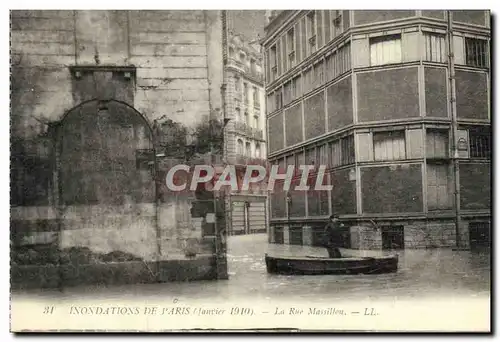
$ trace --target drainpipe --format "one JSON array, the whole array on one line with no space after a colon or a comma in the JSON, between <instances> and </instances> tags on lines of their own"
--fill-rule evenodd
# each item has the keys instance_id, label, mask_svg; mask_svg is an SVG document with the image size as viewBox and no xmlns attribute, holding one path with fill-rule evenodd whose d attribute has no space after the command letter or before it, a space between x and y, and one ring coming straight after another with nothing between
<instances>
[{"instance_id":1,"label":"drainpipe","mask_svg":"<svg viewBox=\"0 0 500 342\"><path fill-rule=\"evenodd\" d=\"M228 223L225 207L226 207L224 191L219 191L218 196L214 196L214 206L215 220L214 227L216 236L215 241L216 267L216 279L228 279L227 273L226 245L226 239L225 234L227 234L226 228ZM222 55L222 78L221 93L222 115L223 119L221 132L217 132L218 135L222 135L222 161L224 165L226 162L226 143L225 130L227 122L226 97L226 87L227 41L227 10L221 10L222 43L222 47L221 51ZM217 202L219 201L223 203L224 213L224 227L218 227L218 207ZM215 154L211 153L213 158Z\"/></svg>"},{"instance_id":2,"label":"drainpipe","mask_svg":"<svg viewBox=\"0 0 500 342\"><path fill-rule=\"evenodd\" d=\"M461 218L460 213L460 191L459 164L458 143L457 145L458 131L457 113L456 102L456 90L455 67L454 55L453 36L453 24L452 11L448 10L447 13L447 27L448 59L449 77L450 99L451 120L452 128L452 158L454 173L454 191L455 213L456 248L459 249L462 247L460 235Z\"/></svg>"}]
</instances>

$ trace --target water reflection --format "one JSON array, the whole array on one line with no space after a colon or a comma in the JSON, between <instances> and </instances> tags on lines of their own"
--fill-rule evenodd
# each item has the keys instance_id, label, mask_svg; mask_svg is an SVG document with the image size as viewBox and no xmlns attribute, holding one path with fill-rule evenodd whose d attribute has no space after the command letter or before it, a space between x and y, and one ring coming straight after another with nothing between
<instances>
[{"instance_id":1,"label":"water reflection","mask_svg":"<svg viewBox=\"0 0 500 342\"><path fill-rule=\"evenodd\" d=\"M55 291L36 292L35 296L56 296L61 300L80 300L88 298L105 302L112 302L125 297L131 300L137 298L156 301L175 297L222 302L230 300L294 300L299 299L328 301L342 299L355 300L392 299L431 296L457 296L455 297L490 295L490 254L488 250L472 251L453 251L448 249L414 250L397 251L400 256L399 272L393 274L371 275L359 275L289 276L273 275L266 272L264 257L265 252L280 253L291 255L326 255L326 251L321 248L276 245L268 244L266 234L230 237L228 243L228 257L230 280L220 281L207 281L117 286L107 288L101 287L67 288L62 293ZM352 253L367 253L362 251L352 251Z\"/></svg>"}]
</instances>

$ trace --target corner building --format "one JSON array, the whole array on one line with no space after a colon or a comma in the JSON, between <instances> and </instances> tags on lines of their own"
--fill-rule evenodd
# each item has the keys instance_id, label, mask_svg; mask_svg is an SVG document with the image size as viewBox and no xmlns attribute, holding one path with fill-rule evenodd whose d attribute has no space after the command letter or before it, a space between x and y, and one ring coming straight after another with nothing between
<instances>
[{"instance_id":1,"label":"corner building","mask_svg":"<svg viewBox=\"0 0 500 342\"><path fill-rule=\"evenodd\" d=\"M256 38L252 39L246 37L229 29L228 36L228 50L226 67L226 93L225 102L227 125L225 129L225 156L228 163L234 165L239 175L243 177L247 164L266 165L266 152L265 129L266 125L264 83L264 75L260 47ZM267 193L264 189L238 190L232 191L226 199L228 230L228 234L235 235L262 233L267 233ZM228 18L235 17L234 11L228 11Z\"/></svg>"},{"instance_id":2,"label":"corner building","mask_svg":"<svg viewBox=\"0 0 500 342\"><path fill-rule=\"evenodd\" d=\"M270 202L270 241L275 243L317 245L328 216L335 212L347 226L345 247L358 249L452 247L468 248L488 243L491 217L491 158L490 53L490 15L488 11L430 11L410 10L378 11L321 10L317 11L282 11L268 23L263 43L265 51L268 134L268 161L273 164L285 165L312 164L329 166L327 177L334 190L327 192L273 192ZM456 230L455 177L453 162L453 123L457 124L459 204L460 225ZM450 80L450 72L455 69L455 87ZM448 51L449 39L454 49L451 59ZM447 19L451 12L451 26Z\"/></svg>"}]
</instances>

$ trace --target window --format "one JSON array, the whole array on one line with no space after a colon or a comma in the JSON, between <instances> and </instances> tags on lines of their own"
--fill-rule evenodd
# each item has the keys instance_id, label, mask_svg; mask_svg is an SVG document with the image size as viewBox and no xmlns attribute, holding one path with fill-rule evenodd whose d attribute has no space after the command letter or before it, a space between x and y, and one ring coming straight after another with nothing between
<instances>
[{"instance_id":1,"label":"window","mask_svg":"<svg viewBox=\"0 0 500 342\"><path fill-rule=\"evenodd\" d=\"M250 62L250 72L252 73L256 73L256 63L254 59L251 59Z\"/></svg>"},{"instance_id":2,"label":"window","mask_svg":"<svg viewBox=\"0 0 500 342\"><path fill-rule=\"evenodd\" d=\"M341 161L343 165L351 164L355 162L354 140L354 135L350 135L341 139L340 138L341 156Z\"/></svg>"},{"instance_id":3,"label":"window","mask_svg":"<svg viewBox=\"0 0 500 342\"><path fill-rule=\"evenodd\" d=\"M300 151L297 151L295 155L295 164L297 167L304 164L304 159L305 155L304 152Z\"/></svg>"},{"instance_id":4,"label":"window","mask_svg":"<svg viewBox=\"0 0 500 342\"><path fill-rule=\"evenodd\" d=\"M236 93L240 93L241 91L241 79L239 77L235 77L234 80L235 91Z\"/></svg>"},{"instance_id":5,"label":"window","mask_svg":"<svg viewBox=\"0 0 500 342\"><path fill-rule=\"evenodd\" d=\"M469 140L470 154L471 158L491 158L491 132L489 127L478 127L476 128L471 128L469 131Z\"/></svg>"},{"instance_id":6,"label":"window","mask_svg":"<svg viewBox=\"0 0 500 342\"><path fill-rule=\"evenodd\" d=\"M318 164L319 166L324 165L328 165L328 150L327 145L322 145L318 147Z\"/></svg>"},{"instance_id":7,"label":"window","mask_svg":"<svg viewBox=\"0 0 500 342\"><path fill-rule=\"evenodd\" d=\"M283 103L282 92L280 91L275 93L276 104L276 108L274 109L281 109L283 105Z\"/></svg>"},{"instance_id":8,"label":"window","mask_svg":"<svg viewBox=\"0 0 500 342\"><path fill-rule=\"evenodd\" d=\"M343 138L334 141L329 143L329 165L334 167L351 164L355 162L354 137L354 135L350 135Z\"/></svg>"},{"instance_id":9,"label":"window","mask_svg":"<svg viewBox=\"0 0 500 342\"><path fill-rule=\"evenodd\" d=\"M238 139L237 142L237 154L239 155L243 155L244 153L243 145L243 141L240 139Z\"/></svg>"},{"instance_id":10,"label":"window","mask_svg":"<svg viewBox=\"0 0 500 342\"><path fill-rule=\"evenodd\" d=\"M247 83L243 83L243 99L244 103L249 103L248 88L248 87Z\"/></svg>"},{"instance_id":11,"label":"window","mask_svg":"<svg viewBox=\"0 0 500 342\"><path fill-rule=\"evenodd\" d=\"M332 167L334 167L342 165L341 155L340 140L337 140L331 143L330 144L330 162Z\"/></svg>"},{"instance_id":12,"label":"window","mask_svg":"<svg viewBox=\"0 0 500 342\"><path fill-rule=\"evenodd\" d=\"M288 155L285 159L286 166L293 166L295 170L295 157L292 153L291 155ZM284 171L286 172L286 168Z\"/></svg>"},{"instance_id":13,"label":"window","mask_svg":"<svg viewBox=\"0 0 500 342\"><path fill-rule=\"evenodd\" d=\"M335 37L342 33L342 11L338 10L333 10L331 15L332 17L332 37Z\"/></svg>"},{"instance_id":14,"label":"window","mask_svg":"<svg viewBox=\"0 0 500 342\"><path fill-rule=\"evenodd\" d=\"M245 124L249 126L250 124L250 122L248 112L245 112L244 114L244 118Z\"/></svg>"},{"instance_id":15,"label":"window","mask_svg":"<svg viewBox=\"0 0 500 342\"><path fill-rule=\"evenodd\" d=\"M256 158L260 158L261 156L260 144L258 142L255 147L255 154Z\"/></svg>"},{"instance_id":16,"label":"window","mask_svg":"<svg viewBox=\"0 0 500 342\"><path fill-rule=\"evenodd\" d=\"M312 67L308 69L303 73L304 77L304 92L306 93L313 89L314 78L313 75L313 69Z\"/></svg>"},{"instance_id":17,"label":"window","mask_svg":"<svg viewBox=\"0 0 500 342\"><path fill-rule=\"evenodd\" d=\"M401 131L379 132L375 132L373 135L374 150L374 154L375 160L401 160L406 158L405 135L405 131L403 130Z\"/></svg>"},{"instance_id":18,"label":"window","mask_svg":"<svg viewBox=\"0 0 500 342\"><path fill-rule=\"evenodd\" d=\"M327 79L331 80L344 73L348 71L351 67L350 44L346 44L335 51L326 58L326 65Z\"/></svg>"},{"instance_id":19,"label":"window","mask_svg":"<svg viewBox=\"0 0 500 342\"><path fill-rule=\"evenodd\" d=\"M248 141L246 144L246 155L247 157L251 157L251 145Z\"/></svg>"},{"instance_id":20,"label":"window","mask_svg":"<svg viewBox=\"0 0 500 342\"><path fill-rule=\"evenodd\" d=\"M323 62L320 62L314 65L314 76L313 78L314 88L319 86L323 84L324 82L324 75Z\"/></svg>"},{"instance_id":21,"label":"window","mask_svg":"<svg viewBox=\"0 0 500 342\"><path fill-rule=\"evenodd\" d=\"M479 67L483 68L487 67L487 41L479 39L465 38L466 59L466 63L468 66Z\"/></svg>"},{"instance_id":22,"label":"window","mask_svg":"<svg viewBox=\"0 0 500 342\"><path fill-rule=\"evenodd\" d=\"M431 210L448 209L452 207L450 192L450 187L449 166L445 164L427 164L427 201L428 209Z\"/></svg>"},{"instance_id":23,"label":"window","mask_svg":"<svg viewBox=\"0 0 500 342\"><path fill-rule=\"evenodd\" d=\"M370 50L371 66L395 63L399 63L402 61L401 44L401 34L395 35L383 36L370 39Z\"/></svg>"},{"instance_id":24,"label":"window","mask_svg":"<svg viewBox=\"0 0 500 342\"><path fill-rule=\"evenodd\" d=\"M381 234L382 250L404 249L405 238L404 237L404 226L399 225L397 226L392 225L390 226L384 226L380 227Z\"/></svg>"},{"instance_id":25,"label":"window","mask_svg":"<svg viewBox=\"0 0 500 342\"><path fill-rule=\"evenodd\" d=\"M241 114L241 110L238 108L236 108L235 111L236 121L239 122L242 120Z\"/></svg>"},{"instance_id":26,"label":"window","mask_svg":"<svg viewBox=\"0 0 500 342\"><path fill-rule=\"evenodd\" d=\"M291 88L291 99L292 101L299 97L300 95L300 76L297 76L299 77L295 77L292 81Z\"/></svg>"},{"instance_id":27,"label":"window","mask_svg":"<svg viewBox=\"0 0 500 342\"><path fill-rule=\"evenodd\" d=\"M316 49L316 22L315 13L316 12L312 11L307 15L307 33L309 45L309 54L315 53Z\"/></svg>"},{"instance_id":28,"label":"window","mask_svg":"<svg viewBox=\"0 0 500 342\"><path fill-rule=\"evenodd\" d=\"M448 150L449 152L449 135L448 130L440 129L427 129L426 136L426 150L427 158L447 158L449 155Z\"/></svg>"},{"instance_id":29,"label":"window","mask_svg":"<svg viewBox=\"0 0 500 342\"><path fill-rule=\"evenodd\" d=\"M285 105L292 101L293 100L291 91L292 89L292 81L288 81L284 86L284 103Z\"/></svg>"},{"instance_id":30,"label":"window","mask_svg":"<svg viewBox=\"0 0 500 342\"><path fill-rule=\"evenodd\" d=\"M259 129L259 116L255 115L254 118L254 128Z\"/></svg>"},{"instance_id":31,"label":"window","mask_svg":"<svg viewBox=\"0 0 500 342\"><path fill-rule=\"evenodd\" d=\"M259 89L257 87L253 87L253 99L254 107L256 108L260 108L260 98Z\"/></svg>"},{"instance_id":32,"label":"window","mask_svg":"<svg viewBox=\"0 0 500 342\"><path fill-rule=\"evenodd\" d=\"M431 62L446 63L446 49L445 36L438 34L424 33L425 51L425 60Z\"/></svg>"},{"instance_id":33,"label":"window","mask_svg":"<svg viewBox=\"0 0 500 342\"><path fill-rule=\"evenodd\" d=\"M308 165L316 165L316 149L314 147L307 149L305 152L305 164Z\"/></svg>"},{"instance_id":34,"label":"window","mask_svg":"<svg viewBox=\"0 0 500 342\"><path fill-rule=\"evenodd\" d=\"M291 68L296 65L295 64L295 32L294 28L293 28L288 31L287 36L287 49L288 53L289 67Z\"/></svg>"},{"instance_id":35,"label":"window","mask_svg":"<svg viewBox=\"0 0 500 342\"><path fill-rule=\"evenodd\" d=\"M277 77L277 50L276 45L275 45L271 47L270 52L270 62L271 76L271 80L269 81L274 81Z\"/></svg>"},{"instance_id":36,"label":"window","mask_svg":"<svg viewBox=\"0 0 500 342\"><path fill-rule=\"evenodd\" d=\"M267 112L270 113L276 110L275 105L276 104L275 99L275 95L276 94L272 93L271 94L267 96Z\"/></svg>"}]
</instances>

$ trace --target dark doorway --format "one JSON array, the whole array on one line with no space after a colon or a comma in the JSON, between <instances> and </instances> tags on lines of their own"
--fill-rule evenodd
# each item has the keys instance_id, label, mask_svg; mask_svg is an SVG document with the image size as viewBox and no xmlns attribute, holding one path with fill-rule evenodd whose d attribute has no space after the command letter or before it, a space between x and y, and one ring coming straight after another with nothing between
<instances>
[{"instance_id":1,"label":"dark doorway","mask_svg":"<svg viewBox=\"0 0 500 342\"><path fill-rule=\"evenodd\" d=\"M289 233L290 239L290 245L302 245L303 243L303 233L302 226L291 226L290 229L290 235Z\"/></svg>"},{"instance_id":2,"label":"dark doorway","mask_svg":"<svg viewBox=\"0 0 500 342\"><path fill-rule=\"evenodd\" d=\"M350 226L345 225L341 230L342 244L342 248L350 249L351 247L351 243Z\"/></svg>"},{"instance_id":3,"label":"dark doorway","mask_svg":"<svg viewBox=\"0 0 500 342\"><path fill-rule=\"evenodd\" d=\"M490 231L490 222L469 222L469 230L470 248L479 248L490 247L491 240Z\"/></svg>"},{"instance_id":4,"label":"dark doorway","mask_svg":"<svg viewBox=\"0 0 500 342\"><path fill-rule=\"evenodd\" d=\"M284 228L280 226L276 226L274 230L274 234L275 240L274 240L276 244L283 244L284 242Z\"/></svg>"},{"instance_id":5,"label":"dark doorway","mask_svg":"<svg viewBox=\"0 0 500 342\"><path fill-rule=\"evenodd\" d=\"M404 249L404 226L387 226L381 228L382 234L382 249L386 250L399 249Z\"/></svg>"}]
</instances>

